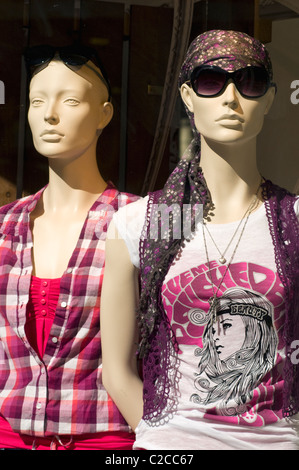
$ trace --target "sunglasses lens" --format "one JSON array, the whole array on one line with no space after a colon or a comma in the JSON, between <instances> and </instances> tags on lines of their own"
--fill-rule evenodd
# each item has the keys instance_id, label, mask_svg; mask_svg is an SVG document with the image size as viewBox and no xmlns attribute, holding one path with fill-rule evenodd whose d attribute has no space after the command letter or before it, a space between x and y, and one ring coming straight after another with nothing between
<instances>
[{"instance_id":1,"label":"sunglasses lens","mask_svg":"<svg viewBox=\"0 0 299 470\"><path fill-rule=\"evenodd\" d=\"M217 95L221 91L225 84L226 78L226 74L221 72L221 70L209 69L202 69L198 68L200 69L195 69L194 74L192 78L192 86L196 94L203 96L210 96Z\"/></svg>"},{"instance_id":2,"label":"sunglasses lens","mask_svg":"<svg viewBox=\"0 0 299 470\"><path fill-rule=\"evenodd\" d=\"M47 63L53 59L57 51L61 59L66 65L75 66L81 66L85 64L88 60L93 60L93 57L85 49L81 48L76 48L72 46L68 47L55 48L55 47L44 45L39 46L35 46L27 50L25 54L25 59L28 66L32 68L40 66Z\"/></svg>"},{"instance_id":3,"label":"sunglasses lens","mask_svg":"<svg viewBox=\"0 0 299 470\"><path fill-rule=\"evenodd\" d=\"M27 49L25 53L25 60L28 66L33 67L35 67L43 64L51 60L52 56L53 58L54 53L52 48L47 46L35 46Z\"/></svg>"},{"instance_id":4,"label":"sunglasses lens","mask_svg":"<svg viewBox=\"0 0 299 470\"><path fill-rule=\"evenodd\" d=\"M57 47L48 45L41 45L27 48L24 54L26 64L29 77L31 78L38 67L39 70L47 66L50 61L58 54L60 59L63 61L66 66L72 67L76 66L81 67L89 61L93 62L96 67L100 69L100 74L94 68L93 70L103 82L107 88L109 96L108 100L110 101L111 96L111 91L108 77L102 64L97 54L93 49L83 45L74 45L61 47Z\"/></svg>"},{"instance_id":5,"label":"sunglasses lens","mask_svg":"<svg viewBox=\"0 0 299 470\"><path fill-rule=\"evenodd\" d=\"M85 46L81 45L74 46L68 46L59 48L60 57L66 65L75 66L81 66L90 60L97 65L95 58L94 51L89 48Z\"/></svg>"},{"instance_id":6,"label":"sunglasses lens","mask_svg":"<svg viewBox=\"0 0 299 470\"><path fill-rule=\"evenodd\" d=\"M85 64L89 59L88 58L74 52L70 52L61 50L60 53L60 57L62 60L66 65L75 66L81 66Z\"/></svg>"},{"instance_id":7,"label":"sunglasses lens","mask_svg":"<svg viewBox=\"0 0 299 470\"><path fill-rule=\"evenodd\" d=\"M191 81L192 87L196 94L200 96L207 97L215 96L222 92L226 85L230 77L230 73L216 67L198 67L193 72L191 76ZM239 91L244 97L251 98L257 98L263 96L266 92L269 86L269 78L267 72L263 67L250 66L236 71L232 74L232 78Z\"/></svg>"},{"instance_id":8,"label":"sunglasses lens","mask_svg":"<svg viewBox=\"0 0 299 470\"><path fill-rule=\"evenodd\" d=\"M235 81L240 92L242 94L246 97L251 98L255 98L263 96L266 92L269 86L269 80L268 75L265 69L261 67L249 67L242 69L235 72Z\"/></svg>"}]
</instances>

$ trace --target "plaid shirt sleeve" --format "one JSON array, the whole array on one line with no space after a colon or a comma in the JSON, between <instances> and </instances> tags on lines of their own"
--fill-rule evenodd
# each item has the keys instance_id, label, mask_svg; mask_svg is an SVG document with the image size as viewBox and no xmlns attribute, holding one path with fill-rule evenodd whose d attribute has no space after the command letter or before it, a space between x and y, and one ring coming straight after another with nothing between
<instances>
[{"instance_id":1,"label":"plaid shirt sleeve","mask_svg":"<svg viewBox=\"0 0 299 470\"><path fill-rule=\"evenodd\" d=\"M35 436L70 435L108 431L129 431L127 425L102 385L101 370L100 298L104 267L106 231L114 213L119 208L138 199L138 196L118 192L110 183L107 188L91 208L83 227L76 247L69 261L68 266L61 279L59 298L54 320L43 359L39 359L38 355L30 345L25 335L26 307L28 301L32 270L32 238L30 228L30 213L34 208L43 190L37 193L0 208L0 413L10 424L14 431Z\"/></svg>"}]
</instances>

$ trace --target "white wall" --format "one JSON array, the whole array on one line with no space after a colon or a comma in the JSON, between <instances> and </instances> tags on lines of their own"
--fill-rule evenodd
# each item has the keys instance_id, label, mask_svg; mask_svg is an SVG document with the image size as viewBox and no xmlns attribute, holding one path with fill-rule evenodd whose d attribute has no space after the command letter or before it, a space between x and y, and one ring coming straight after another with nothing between
<instances>
[{"instance_id":1,"label":"white wall","mask_svg":"<svg viewBox=\"0 0 299 470\"><path fill-rule=\"evenodd\" d=\"M295 80L299 80L299 18L274 22L273 21L272 42L266 45L271 55L274 71L274 77L278 87L278 92L271 110L265 121L264 127L258 139L258 154L260 171L266 177L278 184L292 191L296 190L299 195L299 91L297 94L298 105L292 104L291 95L296 91L291 88L291 83Z\"/></svg>"}]
</instances>

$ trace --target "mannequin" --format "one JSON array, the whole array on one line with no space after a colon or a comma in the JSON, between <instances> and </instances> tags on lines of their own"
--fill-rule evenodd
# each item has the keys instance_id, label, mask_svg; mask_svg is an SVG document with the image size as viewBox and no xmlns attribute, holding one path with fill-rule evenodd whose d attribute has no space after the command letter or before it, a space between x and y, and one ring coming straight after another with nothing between
<instances>
[{"instance_id":1,"label":"mannequin","mask_svg":"<svg viewBox=\"0 0 299 470\"><path fill-rule=\"evenodd\" d=\"M77 241L88 210L107 186L97 167L96 156L96 147L99 133L111 120L113 113L113 104L102 100L109 98L104 86L91 71L87 69L84 74L76 74L65 66L62 61L52 61L49 66L32 78L30 86L30 105L28 117L36 150L49 159L49 183L31 216L34 240L33 252L34 272L41 277L56 278L61 276L66 267ZM61 94L62 104L55 102ZM53 254L49 261L49 253Z\"/></svg>"},{"instance_id":2,"label":"mannequin","mask_svg":"<svg viewBox=\"0 0 299 470\"><path fill-rule=\"evenodd\" d=\"M5 335L1 335L4 359L11 356L16 369L12 372L4 360L7 376L3 376L1 387L5 396L0 409L0 447L28 449L131 449L134 436L101 384L101 354L99 306L105 255L104 246L107 227L115 210L136 200L136 196L118 192L112 183L106 183L97 167L96 150L98 138L113 117L113 106L110 100L110 88L103 69L91 57L90 50L82 47L53 48L52 56L33 60L37 52L45 54L50 46L38 46L27 51L26 59L33 72L30 82L28 118L35 148L49 162L49 184L35 195L24 198L1 208L1 231L4 235L1 241L0 252L8 255L9 261L0 265L1 279L8 297L14 291L14 298L5 302L7 309L1 309L1 325L6 324L11 336L9 345ZM14 374L21 385L17 389L18 410L12 415L9 408L16 406L11 381ZM17 222L13 231L8 226L11 219ZM7 273L7 263L12 265L12 270ZM73 54L77 63L69 62ZM32 405L32 396L36 397Z\"/></svg>"},{"instance_id":3,"label":"mannequin","mask_svg":"<svg viewBox=\"0 0 299 470\"><path fill-rule=\"evenodd\" d=\"M266 49L260 42L241 32L214 30L198 36L189 47L181 70L179 86L194 135L193 140L163 189L115 213L109 231L118 233L119 240L111 239L108 233L106 267L102 297L103 376L107 389L136 433L135 449L251 450L258 449L297 449L299 444L297 418L298 404L298 372L293 368L293 381L290 386L286 355L291 339L290 330L296 329L297 296L291 294L298 281L298 199L264 180L259 173L256 158L256 139L275 96L276 85L272 81L272 66ZM188 204L192 234L177 239L167 226L168 221L160 217L161 238L150 239L151 219L157 216L156 209L161 203L169 206L174 227ZM279 207L288 202L288 216L281 213L289 238L288 243L292 248L291 288L287 285L283 260L283 244L276 228ZM137 351L143 360L143 381L136 375L133 355ZM136 271L140 273L140 300L136 301L133 279ZM120 300L114 294L113 281L117 275L117 285L124 285ZM134 343L135 309L140 336L138 346ZM202 203L203 217L198 219L193 208ZM122 250L121 263L116 263Z\"/></svg>"}]
</instances>

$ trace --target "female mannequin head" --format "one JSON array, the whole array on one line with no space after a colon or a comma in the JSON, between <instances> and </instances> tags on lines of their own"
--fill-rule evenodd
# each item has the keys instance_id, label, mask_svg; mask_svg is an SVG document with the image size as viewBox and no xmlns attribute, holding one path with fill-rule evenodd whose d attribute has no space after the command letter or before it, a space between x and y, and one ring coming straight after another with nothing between
<instances>
[{"instance_id":1,"label":"female mannequin head","mask_svg":"<svg viewBox=\"0 0 299 470\"><path fill-rule=\"evenodd\" d=\"M188 113L193 131L198 141L200 133L205 138L227 143L255 137L260 131L262 127L264 116L270 109L275 93L275 86L272 82L273 77L271 61L264 45L244 33L232 31L213 30L198 36L191 44L182 67L179 82L182 97Z\"/></svg>"},{"instance_id":2,"label":"female mannequin head","mask_svg":"<svg viewBox=\"0 0 299 470\"><path fill-rule=\"evenodd\" d=\"M57 157L77 157L88 151L95 153L96 146L99 135L110 121L113 115L113 107L110 101L110 88L108 82L103 77L101 70L87 57L84 64L77 65L66 63L63 56L57 54L40 64L36 61L34 72L30 82L30 89L29 93L30 103L28 117L35 147L39 153L50 158Z\"/></svg>"}]
</instances>

